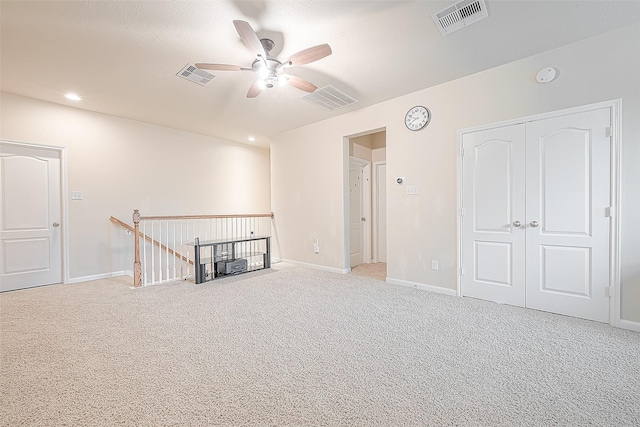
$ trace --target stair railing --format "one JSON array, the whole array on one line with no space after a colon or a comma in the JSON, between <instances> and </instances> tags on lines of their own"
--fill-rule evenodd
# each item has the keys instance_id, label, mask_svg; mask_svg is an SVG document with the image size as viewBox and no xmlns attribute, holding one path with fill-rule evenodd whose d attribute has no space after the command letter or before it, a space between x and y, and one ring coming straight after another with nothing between
<instances>
[{"instance_id":1,"label":"stair railing","mask_svg":"<svg viewBox=\"0 0 640 427\"><path fill-rule=\"evenodd\" d=\"M136 208L133 214L133 227L113 217L112 221L131 231L134 236L134 265L133 274L135 287L189 278L195 274L193 246L187 245L199 237L200 242L212 240L231 240L253 236L271 236L273 213L263 214L166 216L142 216Z\"/></svg>"}]
</instances>

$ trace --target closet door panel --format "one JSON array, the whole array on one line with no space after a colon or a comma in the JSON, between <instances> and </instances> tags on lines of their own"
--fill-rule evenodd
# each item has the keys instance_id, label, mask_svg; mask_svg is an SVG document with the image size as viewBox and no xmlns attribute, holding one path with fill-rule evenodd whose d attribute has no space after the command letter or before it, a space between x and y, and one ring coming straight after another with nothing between
<instances>
[{"instance_id":1,"label":"closet door panel","mask_svg":"<svg viewBox=\"0 0 640 427\"><path fill-rule=\"evenodd\" d=\"M527 271L526 302L527 307L605 322L609 321L609 299L607 293L609 282L609 235L610 219L607 215L607 209L610 205L610 139L607 135L607 129L610 125L610 109L593 111L528 123L526 132L527 208L526 222Z\"/></svg>"},{"instance_id":2,"label":"closet door panel","mask_svg":"<svg viewBox=\"0 0 640 427\"><path fill-rule=\"evenodd\" d=\"M463 137L463 204L464 208L463 223L463 243L462 264L464 272L461 283L462 295L515 305L524 306L524 230L518 223L523 224L525 212L524 203L524 124L466 134Z\"/></svg>"}]
</instances>

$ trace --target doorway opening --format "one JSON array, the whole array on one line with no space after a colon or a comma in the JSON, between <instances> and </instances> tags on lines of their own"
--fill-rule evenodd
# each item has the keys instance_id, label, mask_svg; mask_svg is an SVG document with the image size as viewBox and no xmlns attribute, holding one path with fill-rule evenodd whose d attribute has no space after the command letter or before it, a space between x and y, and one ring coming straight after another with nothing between
<instances>
[{"instance_id":1,"label":"doorway opening","mask_svg":"<svg viewBox=\"0 0 640 427\"><path fill-rule=\"evenodd\" d=\"M345 138L345 176L349 177L345 181L345 266L351 269L352 274L386 280L387 243L386 245L386 129L377 129Z\"/></svg>"}]
</instances>

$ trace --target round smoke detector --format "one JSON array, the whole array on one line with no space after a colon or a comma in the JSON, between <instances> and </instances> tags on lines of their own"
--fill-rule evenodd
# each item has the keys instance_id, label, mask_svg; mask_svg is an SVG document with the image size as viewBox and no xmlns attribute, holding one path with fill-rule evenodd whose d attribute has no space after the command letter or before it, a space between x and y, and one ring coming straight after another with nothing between
<instances>
[{"instance_id":1,"label":"round smoke detector","mask_svg":"<svg viewBox=\"0 0 640 427\"><path fill-rule=\"evenodd\" d=\"M539 71L536 76L536 78L537 82L542 83L548 83L556 79L557 75L558 74L556 69L555 68L547 67L549 68L544 68Z\"/></svg>"}]
</instances>

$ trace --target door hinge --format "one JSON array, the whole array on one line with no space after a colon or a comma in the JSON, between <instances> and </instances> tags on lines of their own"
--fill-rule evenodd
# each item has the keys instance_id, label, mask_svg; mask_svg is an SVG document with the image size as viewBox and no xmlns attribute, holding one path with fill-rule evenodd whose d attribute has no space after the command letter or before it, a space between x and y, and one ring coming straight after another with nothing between
<instances>
[{"instance_id":1,"label":"door hinge","mask_svg":"<svg viewBox=\"0 0 640 427\"><path fill-rule=\"evenodd\" d=\"M609 286L607 287L605 287L605 296L608 297L612 297L613 295L613 291L611 287Z\"/></svg>"},{"instance_id":2,"label":"door hinge","mask_svg":"<svg viewBox=\"0 0 640 427\"><path fill-rule=\"evenodd\" d=\"M605 210L605 217L612 217L613 215L613 208L611 207L606 207Z\"/></svg>"},{"instance_id":3,"label":"door hinge","mask_svg":"<svg viewBox=\"0 0 640 427\"><path fill-rule=\"evenodd\" d=\"M612 126L610 126L605 129L605 133L606 137L613 137L614 135L614 131Z\"/></svg>"},{"instance_id":4,"label":"door hinge","mask_svg":"<svg viewBox=\"0 0 640 427\"><path fill-rule=\"evenodd\" d=\"M460 267L459 270L459 275L462 276L464 275L464 271L463 267Z\"/></svg>"},{"instance_id":5,"label":"door hinge","mask_svg":"<svg viewBox=\"0 0 640 427\"><path fill-rule=\"evenodd\" d=\"M464 216L464 212L463 208L460 208L459 211L459 216L462 217Z\"/></svg>"},{"instance_id":6,"label":"door hinge","mask_svg":"<svg viewBox=\"0 0 640 427\"><path fill-rule=\"evenodd\" d=\"M464 155L464 149L465 148L461 147L460 152L460 156L463 157Z\"/></svg>"}]
</instances>

